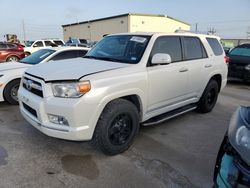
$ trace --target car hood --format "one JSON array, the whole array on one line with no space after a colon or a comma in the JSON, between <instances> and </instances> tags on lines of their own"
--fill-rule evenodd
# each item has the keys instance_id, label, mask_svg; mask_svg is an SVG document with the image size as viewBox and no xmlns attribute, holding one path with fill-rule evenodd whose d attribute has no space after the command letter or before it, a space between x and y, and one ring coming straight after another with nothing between
<instances>
[{"instance_id":1,"label":"car hood","mask_svg":"<svg viewBox=\"0 0 250 188\"><path fill-rule=\"evenodd\" d=\"M37 65L32 67L27 70L26 69L26 73L44 80L46 82L55 81L59 81L66 80L64 81L73 80L78 80L85 76L110 70L131 66L130 64L119 63L107 61L90 59L84 58L74 58L76 59L71 59L51 62Z\"/></svg>"},{"instance_id":2,"label":"car hood","mask_svg":"<svg viewBox=\"0 0 250 188\"><path fill-rule=\"evenodd\" d=\"M4 71L18 69L27 68L31 66L32 65L26 64L15 62L7 62L5 63L0 63L0 71Z\"/></svg>"}]
</instances>

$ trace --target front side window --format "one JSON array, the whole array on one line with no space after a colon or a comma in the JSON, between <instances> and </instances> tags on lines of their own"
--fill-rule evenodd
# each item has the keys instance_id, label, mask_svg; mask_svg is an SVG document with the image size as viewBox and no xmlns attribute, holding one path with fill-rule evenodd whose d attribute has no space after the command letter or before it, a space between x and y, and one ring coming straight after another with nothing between
<instances>
[{"instance_id":1,"label":"front side window","mask_svg":"<svg viewBox=\"0 0 250 188\"><path fill-rule=\"evenodd\" d=\"M213 51L213 53L217 56L222 55L223 54L223 50L218 40L214 38L206 38L206 39L208 42Z\"/></svg>"},{"instance_id":2,"label":"front side window","mask_svg":"<svg viewBox=\"0 0 250 188\"><path fill-rule=\"evenodd\" d=\"M85 58L89 58L98 59L116 62L121 63L125 63L134 64L138 63L141 59L144 52L151 37L152 36L132 35L117 35L115 36L108 36L102 39L85 57Z\"/></svg>"},{"instance_id":3,"label":"front side window","mask_svg":"<svg viewBox=\"0 0 250 188\"><path fill-rule=\"evenodd\" d=\"M241 56L250 57L250 48L238 47L235 48L229 52L229 55Z\"/></svg>"},{"instance_id":4,"label":"front side window","mask_svg":"<svg viewBox=\"0 0 250 188\"><path fill-rule=\"evenodd\" d=\"M41 49L43 50L40 50L36 52L35 52L23 59L18 62L22 63L27 64L33 64L31 65L37 64L39 63L52 54L55 53L55 50L45 49Z\"/></svg>"},{"instance_id":5,"label":"front side window","mask_svg":"<svg viewBox=\"0 0 250 188\"><path fill-rule=\"evenodd\" d=\"M172 36L169 36L165 37L159 37L156 41L153 47L151 54L151 59L155 54L159 53L163 53L168 54L171 56L171 61L173 62L177 62L182 60L182 50L180 37Z\"/></svg>"},{"instance_id":6,"label":"front side window","mask_svg":"<svg viewBox=\"0 0 250 188\"><path fill-rule=\"evenodd\" d=\"M43 47L43 45L42 41L39 41L33 44L35 45L32 46L37 47Z\"/></svg>"},{"instance_id":7,"label":"front side window","mask_svg":"<svg viewBox=\"0 0 250 188\"><path fill-rule=\"evenodd\" d=\"M203 45L201 43L199 38L195 37L183 37L183 40L185 52L185 60L192 60L199 59L207 57L205 55L207 54L204 54L205 52Z\"/></svg>"}]
</instances>

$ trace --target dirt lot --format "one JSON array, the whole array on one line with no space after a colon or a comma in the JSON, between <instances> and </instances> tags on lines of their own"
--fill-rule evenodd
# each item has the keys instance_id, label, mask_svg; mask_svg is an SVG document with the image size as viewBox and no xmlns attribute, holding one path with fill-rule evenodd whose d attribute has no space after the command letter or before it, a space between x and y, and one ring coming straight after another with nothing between
<instances>
[{"instance_id":1,"label":"dirt lot","mask_svg":"<svg viewBox=\"0 0 250 188\"><path fill-rule=\"evenodd\" d=\"M39 132L25 121L24 121L19 112L17 106L10 106L4 103L0 103L0 187L110 187L118 188L125 187L156 187L211 187L214 164L219 146L228 125L232 112L240 105L250 105L250 85L235 82L231 82L223 91L213 112L208 114L200 114L192 112L179 117L157 126L147 127L142 127L138 137L130 150L121 155L112 157L108 157L97 151L88 143L84 142L71 142L48 137Z\"/></svg>"}]
</instances>

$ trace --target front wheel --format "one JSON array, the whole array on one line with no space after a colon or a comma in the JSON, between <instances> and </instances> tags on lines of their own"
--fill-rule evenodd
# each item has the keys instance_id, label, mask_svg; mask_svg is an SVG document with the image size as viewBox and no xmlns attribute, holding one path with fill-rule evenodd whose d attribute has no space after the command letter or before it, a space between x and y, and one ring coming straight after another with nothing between
<instances>
[{"instance_id":1,"label":"front wheel","mask_svg":"<svg viewBox=\"0 0 250 188\"><path fill-rule=\"evenodd\" d=\"M211 111L214 107L217 101L219 91L219 87L217 81L213 80L210 80L203 93L198 103L198 111L202 113L207 113Z\"/></svg>"},{"instance_id":2,"label":"front wheel","mask_svg":"<svg viewBox=\"0 0 250 188\"><path fill-rule=\"evenodd\" d=\"M93 136L92 141L98 148L108 155L115 155L121 153L125 151L129 148L133 141L139 130L139 114L137 109L134 104L129 101L122 99L118 99L111 102L106 106L99 119Z\"/></svg>"},{"instance_id":3,"label":"front wheel","mask_svg":"<svg viewBox=\"0 0 250 188\"><path fill-rule=\"evenodd\" d=\"M20 79L16 79L18 80L14 80L10 82L5 86L3 94L4 94L4 97L7 102L13 105L17 105L18 103L18 95L17 97L19 87L20 85Z\"/></svg>"}]
</instances>

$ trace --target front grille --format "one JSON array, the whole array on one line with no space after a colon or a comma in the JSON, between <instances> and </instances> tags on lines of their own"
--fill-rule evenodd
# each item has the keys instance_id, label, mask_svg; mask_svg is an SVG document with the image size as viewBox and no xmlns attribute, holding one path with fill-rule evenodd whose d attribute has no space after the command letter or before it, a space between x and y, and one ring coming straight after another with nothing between
<instances>
[{"instance_id":1,"label":"front grille","mask_svg":"<svg viewBox=\"0 0 250 188\"><path fill-rule=\"evenodd\" d=\"M31 114L37 118L37 114L36 110L35 110L29 106L24 103L23 104L24 109L25 109Z\"/></svg>"},{"instance_id":2,"label":"front grille","mask_svg":"<svg viewBox=\"0 0 250 188\"><path fill-rule=\"evenodd\" d=\"M35 81L28 78L24 77L23 82L23 87L30 92L41 97L43 97L43 94L42 87L41 83Z\"/></svg>"}]
</instances>

